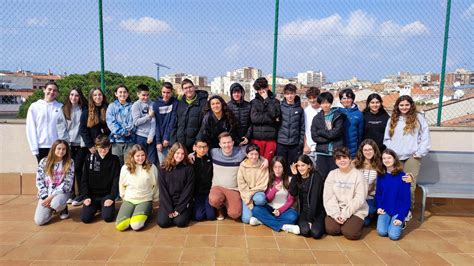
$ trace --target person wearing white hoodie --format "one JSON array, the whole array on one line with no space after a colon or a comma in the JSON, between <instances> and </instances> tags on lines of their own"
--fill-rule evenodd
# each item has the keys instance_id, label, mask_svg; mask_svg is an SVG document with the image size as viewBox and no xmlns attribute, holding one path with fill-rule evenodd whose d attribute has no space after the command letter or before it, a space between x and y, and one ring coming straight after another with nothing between
<instances>
[{"instance_id":1,"label":"person wearing white hoodie","mask_svg":"<svg viewBox=\"0 0 474 266\"><path fill-rule=\"evenodd\" d=\"M416 111L416 106L412 98L408 95L404 95L399 97L395 103L391 117L386 126L383 144L388 148L394 150L398 156L404 167L403 171L408 175L412 176L411 189L411 211L413 211L415 198L416 180L420 169L422 157L426 156L430 149L430 136L428 123L422 114ZM411 219L411 214L408 214L407 221Z\"/></svg>"},{"instance_id":2,"label":"person wearing white hoodie","mask_svg":"<svg viewBox=\"0 0 474 266\"><path fill-rule=\"evenodd\" d=\"M45 84L45 88L43 90L44 98L32 103L28 109L26 121L26 134L32 154L36 156L38 164L42 158L46 157L54 141L58 139L58 134L56 126L57 120L61 112L62 104L56 101L59 91L57 84L53 81L50 81Z\"/></svg>"}]
</instances>

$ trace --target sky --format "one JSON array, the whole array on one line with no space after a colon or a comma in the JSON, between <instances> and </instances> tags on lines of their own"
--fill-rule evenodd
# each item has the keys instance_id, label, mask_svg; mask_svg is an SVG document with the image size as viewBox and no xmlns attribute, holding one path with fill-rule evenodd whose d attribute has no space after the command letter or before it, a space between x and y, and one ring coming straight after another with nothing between
<instances>
[{"instance_id":1,"label":"sky","mask_svg":"<svg viewBox=\"0 0 474 266\"><path fill-rule=\"evenodd\" d=\"M277 75L289 77L308 70L321 70L330 81L354 78L376 81L400 71L409 71L414 73L441 72L446 6L446 1L431 0L280 0L278 35ZM156 76L155 62L161 63L172 69L160 69L161 75L180 72L208 76L209 83L215 76L224 75L228 71L246 66L250 66L262 69L264 74L271 74L273 60L275 0L175 0L117 1L111 0L103 3L105 63L105 69L127 75L139 75ZM50 69L56 73L83 73L100 69L100 47L98 24L99 19L97 1L86 0L80 1L0 0L0 70L22 69L46 73ZM452 71L459 67L474 70L474 4L472 0L452 0L447 70Z\"/></svg>"}]
</instances>

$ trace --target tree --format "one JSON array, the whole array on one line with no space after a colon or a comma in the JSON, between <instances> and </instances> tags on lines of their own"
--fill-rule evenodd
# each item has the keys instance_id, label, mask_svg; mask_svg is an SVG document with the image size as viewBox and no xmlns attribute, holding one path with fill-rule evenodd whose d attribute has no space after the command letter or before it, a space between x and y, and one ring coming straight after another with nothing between
<instances>
[{"instance_id":1,"label":"tree","mask_svg":"<svg viewBox=\"0 0 474 266\"><path fill-rule=\"evenodd\" d=\"M104 72L106 86L105 93L109 102L111 102L115 99L114 94L115 88L119 85L125 85L129 90L129 96L132 101L138 100L137 99L136 89L139 84L144 84L150 87L150 98L155 99L159 95L163 84L148 76L134 76L124 77L122 74L108 71ZM59 89L58 101L63 103L67 99L69 90L74 87L80 88L88 99L88 94L91 89L101 87L100 76L100 71L92 71L85 74L75 74L69 75L62 79L57 81ZM36 90L21 106L18 115L19 118L25 118L29 107L32 103L44 97L42 90Z\"/></svg>"}]
</instances>

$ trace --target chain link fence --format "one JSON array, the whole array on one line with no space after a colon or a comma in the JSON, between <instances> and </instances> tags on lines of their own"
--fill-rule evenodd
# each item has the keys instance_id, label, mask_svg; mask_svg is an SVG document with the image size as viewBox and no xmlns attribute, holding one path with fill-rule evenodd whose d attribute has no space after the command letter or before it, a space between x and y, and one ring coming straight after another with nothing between
<instances>
[{"instance_id":1,"label":"chain link fence","mask_svg":"<svg viewBox=\"0 0 474 266\"><path fill-rule=\"evenodd\" d=\"M134 87L143 82L152 87L153 97L158 94L162 79L179 84L179 80L186 77L193 79L198 86L211 92L228 95L229 85L235 81L243 83L251 98L251 85L257 76L272 78L274 50L275 6L279 3L276 76L277 89L288 82L297 83L302 97L307 86L316 85L335 92L342 88L351 87L356 89L356 98L362 109L367 95L373 92L381 93L389 110L399 94L410 94L433 126L437 121L447 6L448 0L296 0L290 1L262 0L258 1L244 0L141 0L137 1L104 1L102 6L104 46L106 92L110 100L114 86L124 82L132 91L131 96L135 100ZM36 90L41 87L41 81L52 77L49 72L60 75L61 101L70 86L81 86L86 92L93 87L100 87L99 1L2 0L0 34L0 83L3 87L0 91L24 89ZM466 0L456 0L451 2L448 46L441 125L474 125L473 105L474 97L474 29L474 2ZM30 102L41 97L41 92L37 92L20 107L19 117L24 116ZM23 101L26 97L12 99L12 95L4 97L3 102Z\"/></svg>"}]
</instances>

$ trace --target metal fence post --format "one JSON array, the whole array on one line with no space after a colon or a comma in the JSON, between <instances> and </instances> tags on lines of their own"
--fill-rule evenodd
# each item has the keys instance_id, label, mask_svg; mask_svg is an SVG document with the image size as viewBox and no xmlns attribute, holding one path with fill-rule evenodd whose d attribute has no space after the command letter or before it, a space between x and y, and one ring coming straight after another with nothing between
<instances>
[{"instance_id":1,"label":"metal fence post","mask_svg":"<svg viewBox=\"0 0 474 266\"><path fill-rule=\"evenodd\" d=\"M101 81L101 89L104 94L105 92L105 87L104 58L104 50L103 31L103 19L102 4L102 0L98 0L99 10L99 24L100 44L100 51L101 71L101 75L100 73Z\"/></svg>"},{"instance_id":2,"label":"metal fence post","mask_svg":"<svg viewBox=\"0 0 474 266\"><path fill-rule=\"evenodd\" d=\"M443 52L442 65L441 74L440 85L439 102L438 107L437 122L437 126L441 126L442 106L444 92L445 80L445 73L447 54L448 45L449 33L449 24L450 20L451 4L451 0L447 0L446 16L445 23L445 32L444 39Z\"/></svg>"},{"instance_id":3,"label":"metal fence post","mask_svg":"<svg viewBox=\"0 0 474 266\"><path fill-rule=\"evenodd\" d=\"M274 41L273 58L272 87L272 91L275 95L276 89L276 75L277 59L277 55L278 35L278 27L279 7L279 0L275 0L275 14L274 33Z\"/></svg>"}]
</instances>

